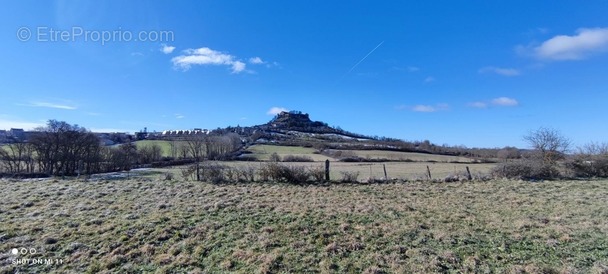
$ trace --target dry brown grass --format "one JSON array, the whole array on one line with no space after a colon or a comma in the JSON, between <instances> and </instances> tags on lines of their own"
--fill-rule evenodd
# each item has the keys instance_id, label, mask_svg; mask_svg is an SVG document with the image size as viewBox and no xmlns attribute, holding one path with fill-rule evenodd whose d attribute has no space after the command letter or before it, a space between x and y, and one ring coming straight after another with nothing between
<instances>
[{"instance_id":1,"label":"dry brown grass","mask_svg":"<svg viewBox=\"0 0 608 274\"><path fill-rule=\"evenodd\" d=\"M608 181L528 182L498 181L459 183L352 184L338 185L238 184L216 185L206 183L144 180L119 181L1 181L3 198L0 202L0 272L91 272L239 272L243 273L310 272L357 272L374 273L397 272L494 272L535 273L605 271L608 257L608 202ZM64 259L64 264L27 266L11 264L17 257L5 252L19 247L36 248L37 254L18 257Z\"/></svg>"}]
</instances>

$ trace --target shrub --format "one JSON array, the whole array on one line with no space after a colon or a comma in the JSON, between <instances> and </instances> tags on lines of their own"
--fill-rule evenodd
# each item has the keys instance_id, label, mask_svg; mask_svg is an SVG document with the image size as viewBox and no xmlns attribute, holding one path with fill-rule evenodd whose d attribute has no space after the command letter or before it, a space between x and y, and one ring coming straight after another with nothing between
<instances>
[{"instance_id":1,"label":"shrub","mask_svg":"<svg viewBox=\"0 0 608 274\"><path fill-rule=\"evenodd\" d=\"M367 159L357 156L350 156L352 157L348 157L340 158L339 161L342 162L365 162L366 160Z\"/></svg>"},{"instance_id":2,"label":"shrub","mask_svg":"<svg viewBox=\"0 0 608 274\"><path fill-rule=\"evenodd\" d=\"M200 166L200 176L203 181L206 181L214 183L218 183L226 181L226 176L225 172L227 167L225 166L213 163L206 163L201 165Z\"/></svg>"},{"instance_id":3,"label":"shrub","mask_svg":"<svg viewBox=\"0 0 608 274\"><path fill-rule=\"evenodd\" d=\"M287 155L285 156L284 156L282 161L285 162L314 162L314 160L309 156L288 155Z\"/></svg>"},{"instance_id":4,"label":"shrub","mask_svg":"<svg viewBox=\"0 0 608 274\"><path fill-rule=\"evenodd\" d=\"M342 182L357 182L358 180L359 172L357 171L343 171L341 172L342 176Z\"/></svg>"},{"instance_id":5,"label":"shrub","mask_svg":"<svg viewBox=\"0 0 608 274\"><path fill-rule=\"evenodd\" d=\"M497 165L492 171L492 176L513 179L527 179L525 180L534 179L532 180L541 179L554 179L559 177L560 173L554 165L543 163L539 161L520 161L516 162L512 162L504 163Z\"/></svg>"},{"instance_id":6,"label":"shrub","mask_svg":"<svg viewBox=\"0 0 608 274\"><path fill-rule=\"evenodd\" d=\"M287 166L283 168L283 173L284 171L283 178L284 178L286 182L295 183L303 183L307 181L310 176L305 167L301 166Z\"/></svg>"},{"instance_id":7,"label":"shrub","mask_svg":"<svg viewBox=\"0 0 608 274\"><path fill-rule=\"evenodd\" d=\"M307 181L310 176L305 167L299 166L289 166L283 165L276 163L268 163L260 168L259 173L260 177L265 181L270 180L278 182L297 183L302 183Z\"/></svg>"},{"instance_id":8,"label":"shrub","mask_svg":"<svg viewBox=\"0 0 608 274\"><path fill-rule=\"evenodd\" d=\"M272 162L279 162L281 161L281 157L275 152L273 152L270 156L269 160Z\"/></svg>"},{"instance_id":9,"label":"shrub","mask_svg":"<svg viewBox=\"0 0 608 274\"><path fill-rule=\"evenodd\" d=\"M241 172L243 176L244 179L248 181L253 182L255 181L255 169L253 166L249 166L249 165L245 167L241 167Z\"/></svg>"},{"instance_id":10,"label":"shrub","mask_svg":"<svg viewBox=\"0 0 608 274\"><path fill-rule=\"evenodd\" d=\"M240 175L238 171L238 169L230 167L226 167L224 171L225 176L228 181L232 182L236 182L240 181Z\"/></svg>"},{"instance_id":11,"label":"shrub","mask_svg":"<svg viewBox=\"0 0 608 274\"><path fill-rule=\"evenodd\" d=\"M194 180L194 174L196 170L196 166L191 166L187 167L181 168L181 173L183 180L187 181L190 180Z\"/></svg>"},{"instance_id":12,"label":"shrub","mask_svg":"<svg viewBox=\"0 0 608 274\"><path fill-rule=\"evenodd\" d=\"M586 178L593 177L608 177L608 159L597 159L589 160L577 159L566 163L566 168L571 172L573 176L578 177L582 177Z\"/></svg>"},{"instance_id":13,"label":"shrub","mask_svg":"<svg viewBox=\"0 0 608 274\"><path fill-rule=\"evenodd\" d=\"M323 167L311 167L309 170L310 175L315 181L316 182L321 182L325 181L325 168Z\"/></svg>"},{"instance_id":14,"label":"shrub","mask_svg":"<svg viewBox=\"0 0 608 274\"><path fill-rule=\"evenodd\" d=\"M259 160L254 156L246 155L242 155L237 158L238 161L255 161Z\"/></svg>"}]
</instances>

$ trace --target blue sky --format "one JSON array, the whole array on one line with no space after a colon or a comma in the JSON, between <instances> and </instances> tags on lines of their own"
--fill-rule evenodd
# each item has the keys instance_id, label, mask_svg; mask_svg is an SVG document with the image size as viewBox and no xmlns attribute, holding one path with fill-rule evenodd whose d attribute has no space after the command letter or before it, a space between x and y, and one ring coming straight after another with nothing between
<instances>
[{"instance_id":1,"label":"blue sky","mask_svg":"<svg viewBox=\"0 0 608 274\"><path fill-rule=\"evenodd\" d=\"M541 126L558 129L578 146L590 141L608 141L608 129L605 110L608 94L608 1L385 1L230 1L5 1L0 12L0 32L2 39L0 54L0 129L14 127L33 128L52 118L81 125L95 131L121 131L182 129L256 125L267 122L275 109L298 110L309 113L311 118L358 133L471 147L526 146L521 136Z\"/></svg>"}]
</instances>

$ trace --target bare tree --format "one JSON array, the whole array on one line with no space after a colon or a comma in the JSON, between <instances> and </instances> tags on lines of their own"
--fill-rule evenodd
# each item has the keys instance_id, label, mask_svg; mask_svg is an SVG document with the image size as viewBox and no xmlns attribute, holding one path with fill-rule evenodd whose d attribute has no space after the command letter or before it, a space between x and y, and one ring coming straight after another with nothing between
<instances>
[{"instance_id":1,"label":"bare tree","mask_svg":"<svg viewBox=\"0 0 608 274\"><path fill-rule=\"evenodd\" d=\"M122 163L122 165L121 169L128 171L130 171L132 167L137 161L137 146L133 143L129 141L119 146L119 149L121 153L122 158L120 162Z\"/></svg>"},{"instance_id":2,"label":"bare tree","mask_svg":"<svg viewBox=\"0 0 608 274\"><path fill-rule=\"evenodd\" d=\"M159 144L153 143L155 144L148 145L144 145L138 148L139 159L140 163L144 164L148 164L159 161L161 159L162 155L162 149Z\"/></svg>"},{"instance_id":3,"label":"bare tree","mask_svg":"<svg viewBox=\"0 0 608 274\"><path fill-rule=\"evenodd\" d=\"M559 160L563 158L566 152L568 152L571 145L571 141L565 137L556 129L542 127L534 131L530 132L522 138L529 143L531 147L535 150L536 156L540 158L544 164L555 164Z\"/></svg>"},{"instance_id":4,"label":"bare tree","mask_svg":"<svg viewBox=\"0 0 608 274\"><path fill-rule=\"evenodd\" d=\"M3 148L0 148L0 159L4 165L4 169L9 173L15 174L22 173L30 173L34 172L33 150L31 145L27 143L23 142L16 143L10 144Z\"/></svg>"},{"instance_id":5,"label":"bare tree","mask_svg":"<svg viewBox=\"0 0 608 274\"><path fill-rule=\"evenodd\" d=\"M577 154L581 155L590 156L608 156L608 143L591 142L577 148Z\"/></svg>"},{"instance_id":6,"label":"bare tree","mask_svg":"<svg viewBox=\"0 0 608 274\"><path fill-rule=\"evenodd\" d=\"M190 135L185 138L186 145L184 146L188 154L195 160L196 168L196 177L197 181L200 181L200 162L202 161L206 151L206 146L207 140L206 136L202 135Z\"/></svg>"},{"instance_id":7,"label":"bare tree","mask_svg":"<svg viewBox=\"0 0 608 274\"><path fill-rule=\"evenodd\" d=\"M520 153L518 148L512 147L507 146L497 151L496 156L499 158L504 160L505 162L509 160L510 159L515 159L520 158Z\"/></svg>"},{"instance_id":8,"label":"bare tree","mask_svg":"<svg viewBox=\"0 0 608 274\"><path fill-rule=\"evenodd\" d=\"M69 175L76 174L78 169L79 170L84 164L90 172L92 167L97 166L100 159L99 154L100 145L99 140L95 135L89 132L84 128L77 125L72 125L62 121L49 120L46 127L37 128L38 133L29 142L34 150L40 171L51 175Z\"/></svg>"},{"instance_id":9,"label":"bare tree","mask_svg":"<svg viewBox=\"0 0 608 274\"><path fill-rule=\"evenodd\" d=\"M173 139L171 139L169 143L170 143L170 147L171 157L176 159L178 150L177 141Z\"/></svg>"}]
</instances>

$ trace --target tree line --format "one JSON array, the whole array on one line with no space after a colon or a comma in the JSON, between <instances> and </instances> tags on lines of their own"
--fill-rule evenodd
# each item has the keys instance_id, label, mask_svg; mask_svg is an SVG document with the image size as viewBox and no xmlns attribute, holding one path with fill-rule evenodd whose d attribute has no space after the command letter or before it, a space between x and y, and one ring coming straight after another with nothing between
<instances>
[{"instance_id":1,"label":"tree line","mask_svg":"<svg viewBox=\"0 0 608 274\"><path fill-rule=\"evenodd\" d=\"M46 126L35 129L35 134L26 142L15 143L0 147L0 175L32 174L61 176L62 175L69 176L128 170L136 166L151 164L162 161L170 161L174 158L163 157L162 147L157 144L138 147L129 141L118 146L112 147L104 146L96 135L85 128L75 124L73 125L63 121L49 120ZM235 134L216 136L193 136L180 145L183 154L175 158L188 159L192 162L197 162L207 159L222 159L237 150L241 147L240 138Z\"/></svg>"}]
</instances>

